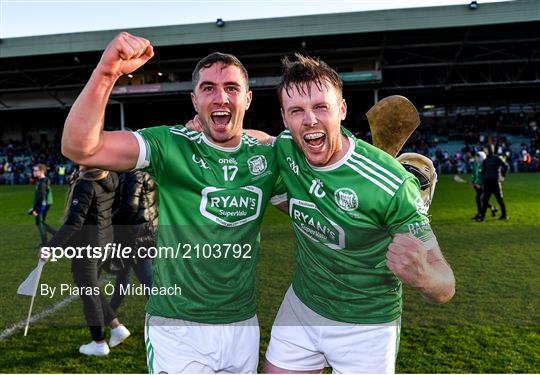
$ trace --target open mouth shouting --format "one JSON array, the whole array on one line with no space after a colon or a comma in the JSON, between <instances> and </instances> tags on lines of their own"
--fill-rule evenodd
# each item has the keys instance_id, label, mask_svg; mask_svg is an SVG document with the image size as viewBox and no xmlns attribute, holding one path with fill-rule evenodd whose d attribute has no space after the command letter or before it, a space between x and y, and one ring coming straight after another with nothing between
<instances>
[{"instance_id":1,"label":"open mouth shouting","mask_svg":"<svg viewBox=\"0 0 540 375\"><path fill-rule=\"evenodd\" d=\"M326 138L326 134L322 132L318 131L316 132L315 132L304 134L303 138L309 149L316 151L321 150L324 145Z\"/></svg>"},{"instance_id":2,"label":"open mouth shouting","mask_svg":"<svg viewBox=\"0 0 540 375\"><path fill-rule=\"evenodd\" d=\"M211 117L214 127L218 129L223 129L230 123L231 117L231 112L222 110L223 111L215 111L211 113Z\"/></svg>"}]
</instances>

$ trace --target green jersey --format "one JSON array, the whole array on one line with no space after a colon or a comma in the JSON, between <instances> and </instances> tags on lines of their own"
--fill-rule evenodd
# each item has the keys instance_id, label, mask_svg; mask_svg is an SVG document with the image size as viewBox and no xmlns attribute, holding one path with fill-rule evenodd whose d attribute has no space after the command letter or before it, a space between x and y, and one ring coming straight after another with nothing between
<instances>
[{"instance_id":1,"label":"green jersey","mask_svg":"<svg viewBox=\"0 0 540 375\"><path fill-rule=\"evenodd\" d=\"M259 231L264 212L279 174L273 146L261 144L253 138L243 135L240 144L234 148L224 148L213 144L201 133L196 133L180 125L171 127L163 126L144 129L135 133L141 150L137 167L145 166L158 185L159 199L159 222L157 244L158 256L153 259L153 287L159 291L158 295L151 294L146 308L147 314L204 323L223 324L249 319L255 315L255 268L259 250L260 235ZM167 287L175 293L166 292Z\"/></svg>"},{"instance_id":2,"label":"green jersey","mask_svg":"<svg viewBox=\"0 0 540 375\"><path fill-rule=\"evenodd\" d=\"M482 164L479 164L475 159L471 164L472 174L472 178L471 180L472 184L480 185L484 184L483 183Z\"/></svg>"},{"instance_id":3,"label":"green jersey","mask_svg":"<svg viewBox=\"0 0 540 375\"><path fill-rule=\"evenodd\" d=\"M389 322L399 318L402 308L402 286L400 281L386 266L386 252L394 234L408 232L425 242L435 241L420 195L419 184L416 178L402 167L399 162L383 151L361 140L356 139L343 127L342 132L348 137L350 146L345 156L338 162L330 166L314 167L307 162L302 152L295 144L289 131L285 131L277 138L276 147L280 172L287 188L289 211L296 237L295 255L297 266L292 285L296 294L304 304L317 313L327 318L341 322L373 324Z\"/></svg>"}]
</instances>

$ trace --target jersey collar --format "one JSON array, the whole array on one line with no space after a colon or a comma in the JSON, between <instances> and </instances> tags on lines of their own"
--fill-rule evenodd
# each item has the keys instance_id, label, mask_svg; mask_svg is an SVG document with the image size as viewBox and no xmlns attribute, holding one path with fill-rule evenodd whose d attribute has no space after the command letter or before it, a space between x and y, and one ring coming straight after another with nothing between
<instances>
[{"instance_id":1,"label":"jersey collar","mask_svg":"<svg viewBox=\"0 0 540 375\"><path fill-rule=\"evenodd\" d=\"M217 150L227 152L235 152L239 150L240 148L242 143L242 139L240 139L239 143L237 146L233 147L225 147L217 145L213 143L209 140L208 139L204 133L202 133L202 137L201 137L204 143L205 143L209 146Z\"/></svg>"},{"instance_id":2,"label":"jersey collar","mask_svg":"<svg viewBox=\"0 0 540 375\"><path fill-rule=\"evenodd\" d=\"M346 162L354 151L356 144L354 140L354 139L349 136L347 136L347 137L349 141L349 148L345 155L339 160L333 164L321 167L314 166L310 164L308 160L306 159L307 164L314 170L317 171L321 171L321 172L334 170L338 168Z\"/></svg>"}]
</instances>

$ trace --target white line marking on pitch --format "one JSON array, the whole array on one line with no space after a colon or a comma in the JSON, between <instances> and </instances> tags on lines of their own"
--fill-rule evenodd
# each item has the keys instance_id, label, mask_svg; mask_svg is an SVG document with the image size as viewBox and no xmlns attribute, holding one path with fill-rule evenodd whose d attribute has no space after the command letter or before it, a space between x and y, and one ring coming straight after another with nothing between
<instances>
[{"instance_id":1,"label":"white line marking on pitch","mask_svg":"<svg viewBox=\"0 0 540 375\"><path fill-rule=\"evenodd\" d=\"M30 323L36 322L58 310L65 306L73 301L78 298L78 296L72 295L65 299L50 307L45 309L39 313L30 318ZM9 328L0 333L0 341L8 337L17 331L24 328L26 324L26 318L15 324Z\"/></svg>"},{"instance_id":2,"label":"white line marking on pitch","mask_svg":"<svg viewBox=\"0 0 540 375\"><path fill-rule=\"evenodd\" d=\"M53 313L58 310L72 302L79 297L75 295L71 295L65 299L33 316L30 320L30 323L34 323ZM26 318L25 318L0 333L0 341L10 336L17 331L24 328L26 324ZM104 285L111 280L111 277L107 277L101 280L100 285Z\"/></svg>"}]
</instances>

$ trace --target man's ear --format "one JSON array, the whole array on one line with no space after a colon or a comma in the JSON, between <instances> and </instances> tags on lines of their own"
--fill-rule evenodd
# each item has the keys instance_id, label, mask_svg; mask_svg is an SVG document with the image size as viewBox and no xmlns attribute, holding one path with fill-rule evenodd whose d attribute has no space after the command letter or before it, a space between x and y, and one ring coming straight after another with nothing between
<instances>
[{"instance_id":1,"label":"man's ear","mask_svg":"<svg viewBox=\"0 0 540 375\"><path fill-rule=\"evenodd\" d=\"M191 100L194 108L196 112L198 112L197 103L197 98L196 96L192 91L190 95L191 96Z\"/></svg>"},{"instance_id":2,"label":"man's ear","mask_svg":"<svg viewBox=\"0 0 540 375\"><path fill-rule=\"evenodd\" d=\"M289 128L286 120L283 108L280 108L280 111L281 115L285 128Z\"/></svg>"},{"instance_id":3,"label":"man's ear","mask_svg":"<svg viewBox=\"0 0 540 375\"><path fill-rule=\"evenodd\" d=\"M246 97L247 102L246 109L247 110L248 110L252 101L252 91L248 91Z\"/></svg>"},{"instance_id":4,"label":"man's ear","mask_svg":"<svg viewBox=\"0 0 540 375\"><path fill-rule=\"evenodd\" d=\"M347 113L347 105L345 99L342 99L342 101L340 107L341 120L344 121L346 117Z\"/></svg>"}]
</instances>

